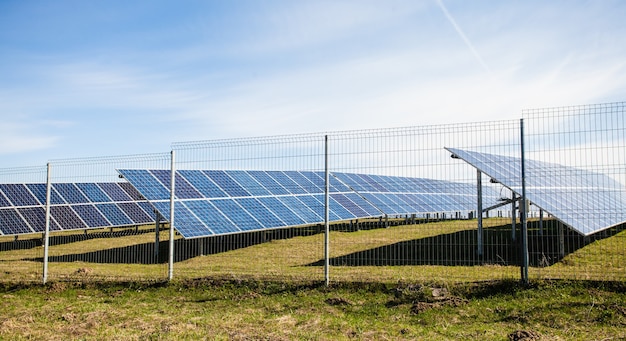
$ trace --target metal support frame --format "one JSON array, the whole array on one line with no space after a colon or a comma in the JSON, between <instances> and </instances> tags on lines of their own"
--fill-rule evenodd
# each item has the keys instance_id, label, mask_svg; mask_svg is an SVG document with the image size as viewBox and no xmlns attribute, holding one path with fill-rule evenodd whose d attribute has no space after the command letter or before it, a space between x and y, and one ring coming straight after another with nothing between
<instances>
[{"instance_id":1,"label":"metal support frame","mask_svg":"<svg viewBox=\"0 0 626 341\"><path fill-rule=\"evenodd\" d=\"M155 210L154 209L155 217L155 251L154 249L155 262L159 263L158 262L159 256L160 234L161 218L162 218L159 212Z\"/></svg>"},{"instance_id":2,"label":"metal support frame","mask_svg":"<svg viewBox=\"0 0 626 341\"><path fill-rule=\"evenodd\" d=\"M515 194L513 191L512 195L511 204L511 240L514 241L516 240L516 215L517 215L516 211L517 199Z\"/></svg>"},{"instance_id":3,"label":"metal support frame","mask_svg":"<svg viewBox=\"0 0 626 341\"><path fill-rule=\"evenodd\" d=\"M49 245L50 223L51 184L51 165L49 162L47 165L46 196L45 217L45 228L43 244L44 244L43 267L42 282L46 285L48 278L48 265Z\"/></svg>"},{"instance_id":4,"label":"metal support frame","mask_svg":"<svg viewBox=\"0 0 626 341\"><path fill-rule=\"evenodd\" d=\"M168 271L168 280L172 281L174 272L174 259L175 245L174 241L175 233L175 209L174 211L175 205L175 152L173 149L171 152L171 171L170 194L170 218L169 241L169 248Z\"/></svg>"}]
</instances>

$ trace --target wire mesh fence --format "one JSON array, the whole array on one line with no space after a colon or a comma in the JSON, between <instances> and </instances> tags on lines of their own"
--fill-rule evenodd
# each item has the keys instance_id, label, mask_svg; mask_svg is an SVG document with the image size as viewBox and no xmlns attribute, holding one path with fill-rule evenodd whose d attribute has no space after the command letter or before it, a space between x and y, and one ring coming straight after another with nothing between
<instances>
[{"instance_id":1,"label":"wire mesh fence","mask_svg":"<svg viewBox=\"0 0 626 341\"><path fill-rule=\"evenodd\" d=\"M172 143L171 153L51 161L49 167L0 171L0 198L3 202L0 227L7 227L12 217L25 222L31 231L2 230L0 256L2 280L35 280L44 276L54 280L156 280L197 278L262 279L298 281L473 281L508 278L574 278L608 280L626 280L626 187L626 127L623 103L527 110L519 120L292 135L254 138ZM11 199L12 186L30 184L27 192L39 200L37 219L25 217L33 208ZM50 217L48 238L43 238L46 226L41 214ZM44 191L49 176L49 195Z\"/></svg>"},{"instance_id":2,"label":"wire mesh fence","mask_svg":"<svg viewBox=\"0 0 626 341\"><path fill-rule=\"evenodd\" d=\"M0 214L0 233L0 281L13 281L34 282L41 281L43 274L43 264L40 260L43 256L43 223L45 219L42 210L34 211L28 207L13 207L11 198L20 206L19 197L12 198L13 193L27 189L27 184L45 184L47 177L47 167L25 167L0 169ZM23 214L33 223L34 229L20 218ZM17 231L24 235L18 236L10 232Z\"/></svg>"},{"instance_id":3,"label":"wire mesh fence","mask_svg":"<svg viewBox=\"0 0 626 341\"><path fill-rule=\"evenodd\" d=\"M565 187L547 198L564 209L558 212L545 212L543 225L537 218L529 230L529 253L535 264L530 271L536 277L608 280L617 279L623 280L626 275L626 236L623 223L626 212L626 114L626 102L525 110L523 114L527 127L527 158L570 167L546 167L545 171L539 174L539 184L549 185L549 181L560 181ZM584 233L575 231L563 221L562 216L575 218L573 225Z\"/></svg>"},{"instance_id":4,"label":"wire mesh fence","mask_svg":"<svg viewBox=\"0 0 626 341\"><path fill-rule=\"evenodd\" d=\"M48 280L79 280L83 281L116 280L161 280L167 277L167 247L168 233L162 233L166 227L150 204L120 176L118 170L124 168L147 168L170 169L170 157L169 153L60 160L50 161L50 225L48 261Z\"/></svg>"}]
</instances>

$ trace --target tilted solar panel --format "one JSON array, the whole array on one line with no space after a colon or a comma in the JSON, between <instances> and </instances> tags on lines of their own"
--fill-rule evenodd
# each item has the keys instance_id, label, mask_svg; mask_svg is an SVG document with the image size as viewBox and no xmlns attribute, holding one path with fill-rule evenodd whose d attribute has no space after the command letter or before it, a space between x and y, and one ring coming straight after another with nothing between
<instances>
[{"instance_id":1,"label":"tilted solar panel","mask_svg":"<svg viewBox=\"0 0 626 341\"><path fill-rule=\"evenodd\" d=\"M186 238L198 237L322 223L324 219L324 173L308 171L215 170L181 170L176 173L176 201L175 228ZM436 180L348 173L333 173L330 177L329 220L334 221L418 213L434 213L450 211L472 211L476 209L476 189L468 191L473 185ZM170 197L164 192L170 184L169 170L118 170L168 221L170 216ZM484 197L496 202L498 194L486 188Z\"/></svg>"},{"instance_id":2,"label":"tilted solar panel","mask_svg":"<svg viewBox=\"0 0 626 341\"><path fill-rule=\"evenodd\" d=\"M587 236L619 224L626 222L626 187L622 184L604 174L559 164L533 160L526 160L525 170L526 186L526 197L535 205L558 219L580 234ZM445 148L450 152L499 182L521 197L521 158L483 153L452 148Z\"/></svg>"},{"instance_id":3,"label":"tilted solar panel","mask_svg":"<svg viewBox=\"0 0 626 341\"><path fill-rule=\"evenodd\" d=\"M135 188L128 183L119 182L115 183L53 183L51 186L50 231L132 226L151 223L155 222L155 213L152 207ZM46 184L0 184L0 235L18 235L32 233L41 233L45 231L45 218Z\"/></svg>"}]
</instances>

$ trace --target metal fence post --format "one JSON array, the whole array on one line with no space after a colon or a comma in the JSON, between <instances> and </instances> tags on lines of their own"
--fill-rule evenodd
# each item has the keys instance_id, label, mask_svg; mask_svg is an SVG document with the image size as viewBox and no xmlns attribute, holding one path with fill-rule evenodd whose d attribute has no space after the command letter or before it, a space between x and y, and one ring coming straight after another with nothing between
<instances>
[{"instance_id":1,"label":"metal fence post","mask_svg":"<svg viewBox=\"0 0 626 341\"><path fill-rule=\"evenodd\" d=\"M51 165L49 162L47 165L46 196L45 221L44 246L43 263L43 279L42 277L43 284L46 284L48 277L48 265L49 243L50 220L50 216L51 178Z\"/></svg>"},{"instance_id":2,"label":"metal fence post","mask_svg":"<svg viewBox=\"0 0 626 341\"><path fill-rule=\"evenodd\" d=\"M325 135L325 144L324 146L325 150L324 154L325 160L325 190L324 213L325 234L324 239L324 267L325 285L328 286L330 281L329 278L330 259L329 258L329 237L330 233L329 222L329 176L328 139L328 135Z\"/></svg>"},{"instance_id":3,"label":"metal fence post","mask_svg":"<svg viewBox=\"0 0 626 341\"><path fill-rule=\"evenodd\" d=\"M483 254L483 209L482 186L482 172L479 170L477 170L477 220L478 224L477 231L477 255L482 258ZM480 260L482 263L482 259L479 259Z\"/></svg>"},{"instance_id":4,"label":"metal fence post","mask_svg":"<svg viewBox=\"0 0 626 341\"><path fill-rule=\"evenodd\" d=\"M168 272L168 280L172 281L173 277L173 271L175 246L174 239L175 235L174 231L175 221L174 217L175 199L175 152L173 149L171 152L171 171L170 194L170 219L169 242L169 249Z\"/></svg>"},{"instance_id":5,"label":"metal fence post","mask_svg":"<svg viewBox=\"0 0 626 341\"><path fill-rule=\"evenodd\" d=\"M526 191L525 166L524 125L523 119L520 119L520 131L521 153L521 174L522 196L519 207L522 238L522 251L521 281L525 284L528 284L529 280L528 275L529 255L528 250L528 242L527 219L527 211L526 202L527 204Z\"/></svg>"}]
</instances>

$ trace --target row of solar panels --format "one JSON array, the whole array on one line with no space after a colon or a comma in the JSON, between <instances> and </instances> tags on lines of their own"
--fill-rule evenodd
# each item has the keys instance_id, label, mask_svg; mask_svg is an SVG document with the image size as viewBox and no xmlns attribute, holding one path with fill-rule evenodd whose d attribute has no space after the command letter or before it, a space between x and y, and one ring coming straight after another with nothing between
<instances>
[{"instance_id":1,"label":"row of solar panels","mask_svg":"<svg viewBox=\"0 0 626 341\"><path fill-rule=\"evenodd\" d=\"M129 226L155 222L155 215L153 207L128 183L56 183L51 185L50 231ZM46 184L0 184L0 235L14 235L45 232L45 224Z\"/></svg>"},{"instance_id":2,"label":"row of solar panels","mask_svg":"<svg viewBox=\"0 0 626 341\"><path fill-rule=\"evenodd\" d=\"M186 238L190 238L292 226L315 224L324 222L324 173L308 171L251 171L181 170L176 173L175 227ZM475 185L428 179L345 173L332 173L329 183L329 221L338 221L361 218L420 213L471 211L476 207L476 190ZM170 216L169 189L171 179L169 171L159 170L119 170L120 174L134 186L168 221ZM487 186L483 191L485 200L494 203L498 197L497 193Z\"/></svg>"},{"instance_id":3,"label":"row of solar panels","mask_svg":"<svg viewBox=\"0 0 626 341\"><path fill-rule=\"evenodd\" d=\"M622 223L626 222L626 187L622 184L604 174L558 164L533 160L526 160L525 164L526 180L526 196L529 201L558 219L582 235L587 236ZM502 184L521 197L521 158L451 148L445 148L450 152Z\"/></svg>"}]
</instances>

